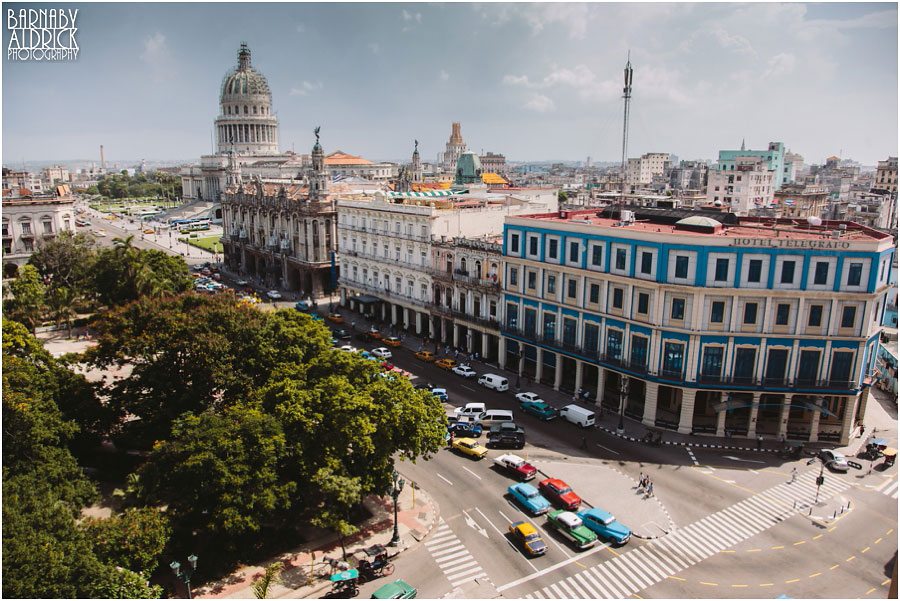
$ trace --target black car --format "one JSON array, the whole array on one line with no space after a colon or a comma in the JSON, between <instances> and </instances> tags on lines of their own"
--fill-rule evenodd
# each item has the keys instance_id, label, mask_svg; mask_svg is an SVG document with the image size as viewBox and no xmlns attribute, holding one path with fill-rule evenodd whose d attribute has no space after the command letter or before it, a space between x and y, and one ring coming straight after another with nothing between
<instances>
[{"instance_id":1,"label":"black car","mask_svg":"<svg viewBox=\"0 0 900 601\"><path fill-rule=\"evenodd\" d=\"M429 383L427 384L421 384L415 385L414 389L421 390L428 390L430 391L435 387Z\"/></svg>"},{"instance_id":2,"label":"black car","mask_svg":"<svg viewBox=\"0 0 900 601\"><path fill-rule=\"evenodd\" d=\"M360 341L365 342L369 342L373 340L373 339L368 332L361 332L356 335L355 338Z\"/></svg>"},{"instance_id":3,"label":"black car","mask_svg":"<svg viewBox=\"0 0 900 601\"><path fill-rule=\"evenodd\" d=\"M343 329L337 329L334 333L335 337L341 340L346 340L351 339L351 334L347 330Z\"/></svg>"}]
</instances>

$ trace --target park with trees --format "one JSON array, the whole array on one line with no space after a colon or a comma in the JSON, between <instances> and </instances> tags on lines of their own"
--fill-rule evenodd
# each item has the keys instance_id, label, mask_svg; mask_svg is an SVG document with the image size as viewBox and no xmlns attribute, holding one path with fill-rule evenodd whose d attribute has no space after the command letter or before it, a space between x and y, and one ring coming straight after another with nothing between
<instances>
[{"instance_id":1,"label":"park with trees","mask_svg":"<svg viewBox=\"0 0 900 601\"><path fill-rule=\"evenodd\" d=\"M443 407L428 391L414 390L408 379L382 377L378 364L333 348L327 327L292 309L262 311L226 295L193 294L183 259L133 247L127 239L99 252L78 235L39 250L5 291L3 330L3 595L11 597L160 597L169 562L193 552L202 558L194 583L226 574L239 563L257 561L300 544L300 533L310 524L344 536L353 534L365 496L386 494L397 461L416 460L437 452L445 431ZM90 311L89 325L97 342L82 353L52 358L33 334L43 319L65 321L70 303ZM119 505L110 518L87 518L82 511L113 486ZM128 366L121 377L89 381L83 373Z\"/></svg>"}]
</instances>

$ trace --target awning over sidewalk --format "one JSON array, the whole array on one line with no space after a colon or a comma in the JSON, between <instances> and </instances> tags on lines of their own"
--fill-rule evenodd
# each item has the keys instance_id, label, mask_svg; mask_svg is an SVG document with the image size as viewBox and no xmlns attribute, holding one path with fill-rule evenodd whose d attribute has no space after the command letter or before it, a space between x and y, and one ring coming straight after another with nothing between
<instances>
[{"instance_id":1,"label":"awning over sidewalk","mask_svg":"<svg viewBox=\"0 0 900 601\"><path fill-rule=\"evenodd\" d=\"M360 303L366 305L375 303L382 302L382 299L369 295L358 295L349 299Z\"/></svg>"}]
</instances>

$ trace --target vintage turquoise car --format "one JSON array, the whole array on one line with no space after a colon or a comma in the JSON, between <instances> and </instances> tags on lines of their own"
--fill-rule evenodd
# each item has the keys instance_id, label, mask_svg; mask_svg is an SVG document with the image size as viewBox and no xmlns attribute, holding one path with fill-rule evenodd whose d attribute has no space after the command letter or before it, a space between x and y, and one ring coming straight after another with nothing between
<instances>
[{"instance_id":1,"label":"vintage turquoise car","mask_svg":"<svg viewBox=\"0 0 900 601\"><path fill-rule=\"evenodd\" d=\"M592 509L580 511L577 514L582 520L585 526L589 528L599 536L620 545L626 544L630 539L632 535L632 531L627 527L617 521L613 515L608 512L601 509L593 508Z\"/></svg>"},{"instance_id":2,"label":"vintage turquoise car","mask_svg":"<svg viewBox=\"0 0 900 601\"><path fill-rule=\"evenodd\" d=\"M586 549L595 545L598 540L597 534L585 526L581 518L576 514L572 512L561 510L552 511L548 516L548 525L554 528L564 537L571 541L576 548L580 550Z\"/></svg>"},{"instance_id":3,"label":"vintage turquoise car","mask_svg":"<svg viewBox=\"0 0 900 601\"><path fill-rule=\"evenodd\" d=\"M372 594L372 599L401 599L416 598L418 592L416 588L399 579L394 582L383 585Z\"/></svg>"},{"instance_id":4,"label":"vintage turquoise car","mask_svg":"<svg viewBox=\"0 0 900 601\"><path fill-rule=\"evenodd\" d=\"M529 401L521 403L520 407L521 410L540 419L547 421L556 418L559 414L558 410L552 407L543 401Z\"/></svg>"},{"instance_id":5,"label":"vintage turquoise car","mask_svg":"<svg viewBox=\"0 0 900 601\"><path fill-rule=\"evenodd\" d=\"M508 493L523 506L533 515L539 515L547 512L550 508L550 502L542 496L534 486L526 483L518 483L508 487Z\"/></svg>"}]
</instances>

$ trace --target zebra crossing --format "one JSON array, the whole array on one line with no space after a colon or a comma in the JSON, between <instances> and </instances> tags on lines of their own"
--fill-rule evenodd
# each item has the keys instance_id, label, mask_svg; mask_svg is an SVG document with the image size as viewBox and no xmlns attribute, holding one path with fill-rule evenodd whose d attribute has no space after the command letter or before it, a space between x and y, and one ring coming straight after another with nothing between
<instances>
[{"instance_id":1,"label":"zebra crossing","mask_svg":"<svg viewBox=\"0 0 900 601\"><path fill-rule=\"evenodd\" d=\"M592 598L616 599L628 597L764 531L796 514L804 507L809 507L815 499L818 470L800 474L795 481L781 483L669 534L572 576L525 595L525 599ZM820 501L838 494L852 486L835 477L826 477L819 493Z\"/></svg>"},{"instance_id":2,"label":"zebra crossing","mask_svg":"<svg viewBox=\"0 0 900 601\"><path fill-rule=\"evenodd\" d=\"M469 552L465 546L452 531L441 517L432 538L425 545L438 566L453 586L457 586L462 583L477 578L487 578L487 575L479 563Z\"/></svg>"},{"instance_id":3,"label":"zebra crossing","mask_svg":"<svg viewBox=\"0 0 900 601\"><path fill-rule=\"evenodd\" d=\"M894 478L890 478L885 480L882 484L873 489L881 493L894 499L898 499L898 479Z\"/></svg>"}]
</instances>

